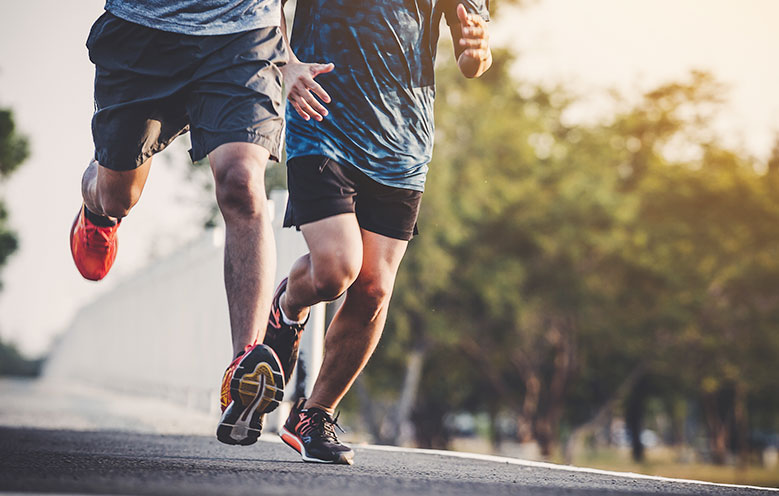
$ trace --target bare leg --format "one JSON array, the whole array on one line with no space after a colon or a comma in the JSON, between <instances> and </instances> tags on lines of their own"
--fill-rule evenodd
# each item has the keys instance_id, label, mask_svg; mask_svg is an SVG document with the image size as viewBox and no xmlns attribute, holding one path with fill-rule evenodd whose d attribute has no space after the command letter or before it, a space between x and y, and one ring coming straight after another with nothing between
<instances>
[{"instance_id":1,"label":"bare leg","mask_svg":"<svg viewBox=\"0 0 779 496\"><path fill-rule=\"evenodd\" d=\"M341 214L303 225L301 229L311 252L298 259L291 268L286 291L281 296L280 303L285 315L290 319L301 322L308 313L309 307L322 301L329 301L335 299L353 283L360 269L362 262L362 242L360 229L354 214Z\"/></svg>"},{"instance_id":2,"label":"bare leg","mask_svg":"<svg viewBox=\"0 0 779 496\"><path fill-rule=\"evenodd\" d=\"M93 213L114 218L121 218L126 216L139 199L149 174L151 163L151 158L137 168L129 171L116 171L103 167L95 160L91 161L82 177L82 195L86 206Z\"/></svg>"},{"instance_id":3,"label":"bare leg","mask_svg":"<svg viewBox=\"0 0 779 496\"><path fill-rule=\"evenodd\" d=\"M386 237L363 230L363 266L357 279L347 291L345 301L331 323L325 338L324 359L311 396L306 403L306 407L317 407L332 413L364 367L377 346L383 330L397 270L407 247L407 242Z\"/></svg>"},{"instance_id":4,"label":"bare leg","mask_svg":"<svg viewBox=\"0 0 779 496\"><path fill-rule=\"evenodd\" d=\"M247 346L263 340L272 297L276 260L275 247L265 191L264 175L269 153L265 148L249 143L229 143L220 146L208 155L215 179L217 200L225 222L226 232L224 270L232 336L233 352L235 356Z\"/></svg>"}]
</instances>

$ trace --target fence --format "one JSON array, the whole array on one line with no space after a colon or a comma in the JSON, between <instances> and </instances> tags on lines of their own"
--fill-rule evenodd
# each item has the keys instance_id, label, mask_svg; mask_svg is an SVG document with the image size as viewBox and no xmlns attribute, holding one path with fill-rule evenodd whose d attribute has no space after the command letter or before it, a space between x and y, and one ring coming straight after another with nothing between
<instances>
[{"instance_id":1,"label":"fence","mask_svg":"<svg viewBox=\"0 0 779 496\"><path fill-rule=\"evenodd\" d=\"M223 276L223 256L224 236L221 228L206 232L197 240L167 257L153 263L81 309L53 349L44 369L44 378L71 381L130 394L159 397L176 402L184 407L216 413L222 374L231 357L229 318ZM314 379L321 365L324 329L324 304L313 307L311 318L303 335L299 371L293 379L285 397L289 402L295 394L310 394ZM277 251L276 284L286 275L295 259L308 251L302 235L293 229L281 229L282 210L286 202L286 191L274 191L271 195L271 208ZM272 427L280 420L272 417L267 424ZM283 408L276 417L282 417Z\"/></svg>"}]
</instances>

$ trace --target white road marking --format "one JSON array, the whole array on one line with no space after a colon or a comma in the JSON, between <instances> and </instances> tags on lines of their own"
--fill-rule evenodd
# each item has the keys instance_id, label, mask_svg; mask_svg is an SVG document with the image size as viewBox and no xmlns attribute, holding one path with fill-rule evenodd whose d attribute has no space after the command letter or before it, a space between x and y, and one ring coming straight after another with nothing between
<instances>
[{"instance_id":1,"label":"white road marking","mask_svg":"<svg viewBox=\"0 0 779 496\"><path fill-rule=\"evenodd\" d=\"M457 458L479 460L528 467L544 468L563 471L594 474L648 480L723 487L750 489L775 492L779 492L779 488L709 482L689 479L681 479L626 472L622 472L555 464L554 463L533 461L492 455L441 450L372 445L356 445L361 449L391 452L426 454L446 456Z\"/></svg>"}]
</instances>

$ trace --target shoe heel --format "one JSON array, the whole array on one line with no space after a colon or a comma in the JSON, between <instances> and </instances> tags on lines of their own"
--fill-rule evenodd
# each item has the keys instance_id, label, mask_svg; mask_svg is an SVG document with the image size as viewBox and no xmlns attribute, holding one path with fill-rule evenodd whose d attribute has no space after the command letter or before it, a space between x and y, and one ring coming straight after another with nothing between
<instances>
[{"instance_id":1,"label":"shoe heel","mask_svg":"<svg viewBox=\"0 0 779 496\"><path fill-rule=\"evenodd\" d=\"M234 401L246 409L241 416L245 419L252 413L256 412L263 413L269 413L277 408L284 395L284 376L277 356L269 347L262 345L254 348L245 359L241 361L233 376L231 383L231 394Z\"/></svg>"},{"instance_id":2,"label":"shoe heel","mask_svg":"<svg viewBox=\"0 0 779 496\"><path fill-rule=\"evenodd\" d=\"M227 444L249 445L255 443L261 434L264 414L275 410L284 396L284 377L278 358L270 348L262 344L251 350L239 363L234 372L230 385L232 401L224 411L217 430L217 440Z\"/></svg>"}]
</instances>

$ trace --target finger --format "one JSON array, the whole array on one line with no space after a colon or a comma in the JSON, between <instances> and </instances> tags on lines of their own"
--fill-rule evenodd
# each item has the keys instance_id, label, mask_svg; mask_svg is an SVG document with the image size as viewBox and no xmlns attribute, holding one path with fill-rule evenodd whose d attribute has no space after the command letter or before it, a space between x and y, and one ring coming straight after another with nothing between
<instances>
[{"instance_id":1,"label":"finger","mask_svg":"<svg viewBox=\"0 0 779 496\"><path fill-rule=\"evenodd\" d=\"M482 49L466 49L463 53L468 57L479 60L485 60L488 58L487 51Z\"/></svg>"},{"instance_id":2,"label":"finger","mask_svg":"<svg viewBox=\"0 0 779 496\"><path fill-rule=\"evenodd\" d=\"M470 20L465 7L461 2L456 9L457 16L462 26L470 25Z\"/></svg>"},{"instance_id":3,"label":"finger","mask_svg":"<svg viewBox=\"0 0 779 496\"><path fill-rule=\"evenodd\" d=\"M324 118L312 108L305 99L300 98L296 100L296 101L302 111L311 117L318 121L320 121Z\"/></svg>"},{"instance_id":4,"label":"finger","mask_svg":"<svg viewBox=\"0 0 779 496\"><path fill-rule=\"evenodd\" d=\"M302 110L298 104L294 101L290 101L293 107L296 111L303 119L307 121L310 120L310 116Z\"/></svg>"},{"instance_id":5,"label":"finger","mask_svg":"<svg viewBox=\"0 0 779 496\"><path fill-rule=\"evenodd\" d=\"M317 83L312 79L308 83L308 89L318 96L320 99L326 103L330 103L331 99L328 93Z\"/></svg>"},{"instance_id":6,"label":"finger","mask_svg":"<svg viewBox=\"0 0 779 496\"><path fill-rule=\"evenodd\" d=\"M323 117L328 115L328 111L317 99L314 95L307 91L303 96L303 98L310 108L312 108L319 116Z\"/></svg>"},{"instance_id":7,"label":"finger","mask_svg":"<svg viewBox=\"0 0 779 496\"><path fill-rule=\"evenodd\" d=\"M333 63L329 63L327 64L311 64L310 69L312 78L313 77L323 73L331 72L335 67Z\"/></svg>"},{"instance_id":8,"label":"finger","mask_svg":"<svg viewBox=\"0 0 779 496\"><path fill-rule=\"evenodd\" d=\"M467 38L481 38L485 36L485 30L483 27L476 25L471 26L462 28L461 32L461 36Z\"/></svg>"},{"instance_id":9,"label":"finger","mask_svg":"<svg viewBox=\"0 0 779 496\"><path fill-rule=\"evenodd\" d=\"M462 38L458 41L460 46L465 48L469 48L484 49L487 45L485 40L481 38L475 39Z\"/></svg>"},{"instance_id":10,"label":"finger","mask_svg":"<svg viewBox=\"0 0 779 496\"><path fill-rule=\"evenodd\" d=\"M469 19L473 25L478 26L482 28L486 28L486 22L482 17L481 15L477 14L468 14Z\"/></svg>"}]
</instances>

